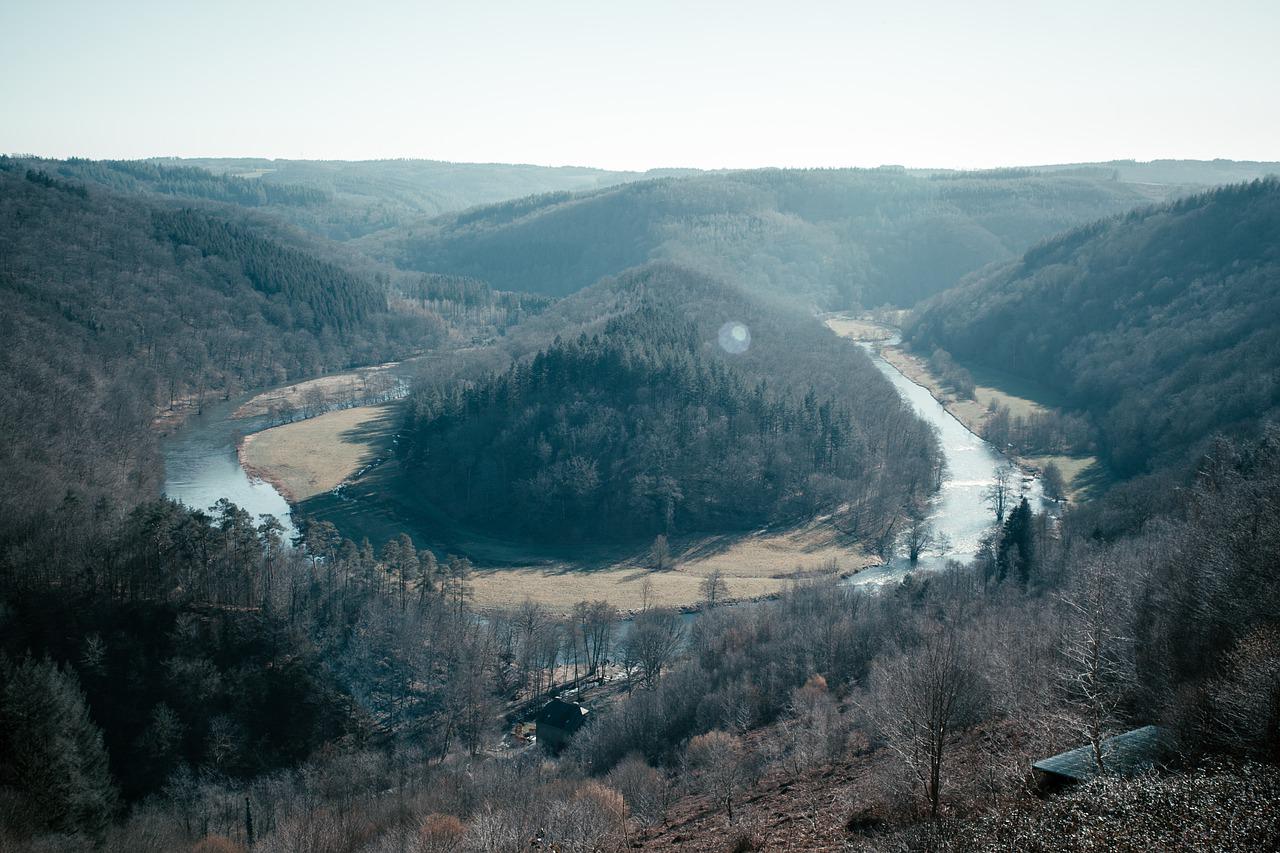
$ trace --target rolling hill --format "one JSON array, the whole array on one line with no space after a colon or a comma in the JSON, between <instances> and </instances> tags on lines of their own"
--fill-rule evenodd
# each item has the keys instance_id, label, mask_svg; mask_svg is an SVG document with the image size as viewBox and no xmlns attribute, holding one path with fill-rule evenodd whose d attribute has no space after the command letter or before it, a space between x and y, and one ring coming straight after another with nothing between
<instances>
[{"instance_id":1,"label":"rolling hill","mask_svg":"<svg viewBox=\"0 0 1280 853\"><path fill-rule=\"evenodd\" d=\"M596 306L600 322L593 331L556 338L536 354L472 384L424 385L409 401L410 418L401 443L405 486L456 521L547 541L622 540L675 531L732 531L806 518L848 504L848 525L863 535L879 536L902 508L926 497L936 478L937 442L865 356L803 313L771 309L713 278L661 263L606 280L570 299Z\"/></svg>"},{"instance_id":2,"label":"rolling hill","mask_svg":"<svg viewBox=\"0 0 1280 853\"><path fill-rule=\"evenodd\" d=\"M994 367L1049 385L1073 408L1087 412L1097 425L1104 454L1114 471L1127 476L1182 459L1217 431L1240 432L1280 413L1280 337L1275 325L1280 309L1280 181L1268 179L1228 187L1087 225L1035 247L1019 260L975 277L919 307L909 328L909 342L925 352L940 346L962 361Z\"/></svg>"},{"instance_id":3,"label":"rolling hill","mask_svg":"<svg viewBox=\"0 0 1280 853\"><path fill-rule=\"evenodd\" d=\"M459 212L410 226L390 229L357 241L363 249L407 269L474 276L502 289L564 295L648 260L663 259L739 282L753 292L796 304L829 307L908 305L957 283L963 276L994 262L1009 260L1045 238L1076 225L1166 199L1179 192L1182 185L1118 180L1114 169L1062 174L1019 169L988 172L917 172L886 168L871 170L748 171L635 182L592 192L547 194Z\"/></svg>"}]
</instances>

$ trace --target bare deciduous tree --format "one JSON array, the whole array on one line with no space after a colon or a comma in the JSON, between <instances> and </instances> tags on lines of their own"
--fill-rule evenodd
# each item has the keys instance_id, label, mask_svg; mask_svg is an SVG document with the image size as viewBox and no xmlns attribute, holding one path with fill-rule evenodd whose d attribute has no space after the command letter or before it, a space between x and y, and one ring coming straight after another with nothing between
<instances>
[{"instance_id":1,"label":"bare deciduous tree","mask_svg":"<svg viewBox=\"0 0 1280 853\"><path fill-rule=\"evenodd\" d=\"M931 623L924 626L919 644L903 653L882 658L873 667L867 696L862 707L871 729L902 761L922 791L932 817L938 816L944 777L944 761L956 729L975 717L980 708L984 693L976 662L954 625L947 623Z\"/></svg>"},{"instance_id":2,"label":"bare deciduous tree","mask_svg":"<svg viewBox=\"0 0 1280 853\"><path fill-rule=\"evenodd\" d=\"M724 806L729 822L734 821L733 805L738 793L746 784L748 777L748 756L740 738L719 730L694 737L689 743L685 757L689 767L697 773L696 780L700 789L718 803Z\"/></svg>"},{"instance_id":3,"label":"bare deciduous tree","mask_svg":"<svg viewBox=\"0 0 1280 853\"><path fill-rule=\"evenodd\" d=\"M651 558L654 571L665 571L672 568L672 559L670 547L667 538L665 534L660 534L655 537L651 547Z\"/></svg>"},{"instance_id":4,"label":"bare deciduous tree","mask_svg":"<svg viewBox=\"0 0 1280 853\"><path fill-rule=\"evenodd\" d=\"M924 517L923 513L913 512L906 536L906 546L910 562L914 563L918 561L921 555L933 548L938 538L933 525Z\"/></svg>"},{"instance_id":5,"label":"bare deciduous tree","mask_svg":"<svg viewBox=\"0 0 1280 853\"><path fill-rule=\"evenodd\" d=\"M645 685L651 687L655 685L680 648L684 637L683 624L678 613L669 609L651 609L637 616L626 642L627 658L637 666Z\"/></svg>"},{"instance_id":6,"label":"bare deciduous tree","mask_svg":"<svg viewBox=\"0 0 1280 853\"><path fill-rule=\"evenodd\" d=\"M984 500L993 511L998 521L1003 521L1008 506L1012 499L1017 472L1016 468L1011 463L1005 462L997 467L992 484L984 491Z\"/></svg>"},{"instance_id":7,"label":"bare deciduous tree","mask_svg":"<svg viewBox=\"0 0 1280 853\"><path fill-rule=\"evenodd\" d=\"M1061 645L1062 665L1060 676L1066 702L1064 715L1069 726L1078 731L1092 748L1094 760L1099 770L1106 770L1101 742L1118 722L1117 709L1135 681L1132 640L1124 630L1129 612L1128 589L1119 574L1120 566L1112 551L1086 556L1080 560L1066 592L1061 598L1065 611L1065 627Z\"/></svg>"},{"instance_id":8,"label":"bare deciduous tree","mask_svg":"<svg viewBox=\"0 0 1280 853\"><path fill-rule=\"evenodd\" d=\"M652 767L637 753L630 754L609 773L608 780L610 786L621 793L633 816L639 823L651 825L660 823L665 819L672 796L671 786L663 773Z\"/></svg>"},{"instance_id":9,"label":"bare deciduous tree","mask_svg":"<svg viewBox=\"0 0 1280 853\"><path fill-rule=\"evenodd\" d=\"M700 583L700 590L705 606L709 609L714 608L728 596L728 587L721 570L717 568L711 571Z\"/></svg>"}]
</instances>

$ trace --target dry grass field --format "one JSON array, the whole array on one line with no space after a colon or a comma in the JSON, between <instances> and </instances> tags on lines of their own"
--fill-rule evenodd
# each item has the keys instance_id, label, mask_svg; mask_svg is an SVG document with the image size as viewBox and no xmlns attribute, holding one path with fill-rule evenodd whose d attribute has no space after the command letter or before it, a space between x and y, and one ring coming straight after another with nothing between
<instances>
[{"instance_id":1,"label":"dry grass field","mask_svg":"<svg viewBox=\"0 0 1280 853\"><path fill-rule=\"evenodd\" d=\"M625 611L639 610L645 604L683 608L695 607L703 600L702 583L713 571L720 570L730 599L741 600L764 598L778 593L797 580L833 573L846 576L880 561L853 544L843 541L827 522L820 522L783 532L673 540L674 567L660 572L651 569L647 552L595 569L573 561L534 566L479 569L474 577L475 604L481 609L500 609L514 606L530 598L557 612L568 612L576 602L602 599Z\"/></svg>"},{"instance_id":2,"label":"dry grass field","mask_svg":"<svg viewBox=\"0 0 1280 853\"><path fill-rule=\"evenodd\" d=\"M394 456L344 488L341 499L325 491L306 501L299 509L310 517L333 522L345 536L358 540L367 536L376 546L406 532L420 548L430 546L442 556L454 553L468 555L476 570L471 583L475 605L482 610L496 610L520 604L528 598L558 613L567 613L580 601L605 600L625 611L639 610L646 604L691 608L701 603L703 579L717 569L723 574L729 599L754 599L773 595L797 580L829 573L847 575L881 562L849 538L838 533L830 519L819 519L796 528L714 536L671 537L672 568L655 572L649 542L620 545L587 542L559 548L499 539L459 527L435 511L425 492L406 487Z\"/></svg>"},{"instance_id":3,"label":"dry grass field","mask_svg":"<svg viewBox=\"0 0 1280 853\"><path fill-rule=\"evenodd\" d=\"M249 474L270 482L289 502L294 503L331 490L377 458L382 449L392 419L390 406L381 405L334 411L313 418L276 427L245 437L240 445L239 454L242 465Z\"/></svg>"},{"instance_id":4,"label":"dry grass field","mask_svg":"<svg viewBox=\"0 0 1280 853\"><path fill-rule=\"evenodd\" d=\"M836 316L827 318L825 321L828 326L839 335L860 341L880 341L889 339L895 334L893 330L875 323L869 320Z\"/></svg>"}]
</instances>

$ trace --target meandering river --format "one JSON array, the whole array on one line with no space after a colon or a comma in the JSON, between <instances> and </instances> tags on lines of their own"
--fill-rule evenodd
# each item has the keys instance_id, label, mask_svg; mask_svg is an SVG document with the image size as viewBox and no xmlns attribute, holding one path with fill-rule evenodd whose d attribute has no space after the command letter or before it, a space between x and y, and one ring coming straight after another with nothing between
<instances>
[{"instance_id":1,"label":"meandering river","mask_svg":"<svg viewBox=\"0 0 1280 853\"><path fill-rule=\"evenodd\" d=\"M248 397L204 405L199 414L192 415L173 433L163 439L162 444L165 466L165 495L193 508L207 509L224 497L259 518L265 515L274 515L285 528L286 537L291 538L296 532L290 516L290 507L283 497L268 483L248 476L241 466L237 455L237 443L240 436L259 431L271 425L267 418L234 419L232 414Z\"/></svg>"},{"instance_id":2,"label":"meandering river","mask_svg":"<svg viewBox=\"0 0 1280 853\"><path fill-rule=\"evenodd\" d=\"M912 382L875 351L872 345L863 343L876 366L890 381L902 397L910 403L920 417L935 428L947 465L947 476L938 494L932 499L928 519L934 530L948 545L946 552L923 555L914 566L905 556L895 558L882 566L855 574L849 581L855 584L878 584L898 579L909 570L938 570L949 560L965 561L977 553L981 538L991 527L995 519L984 498L984 493L994 483L997 469L1009 461L985 441L970 431L935 399L928 390ZM1024 477L1019 471L1012 486L1014 504L1024 494L1036 511L1046 508L1040 481Z\"/></svg>"},{"instance_id":3,"label":"meandering river","mask_svg":"<svg viewBox=\"0 0 1280 853\"><path fill-rule=\"evenodd\" d=\"M899 579L906 571L940 569L948 559L964 560L976 554L981 537L995 521L983 498L983 492L994 482L996 468L1007 461L996 450L962 425L925 389L912 382L881 357L867 344L863 344L877 367L924 420L936 429L948 467L947 479L931 503L929 522L950 545L945 553L923 556L913 566L904 556L851 577L850 584L877 584ZM237 438L271 426L266 418L236 419L231 416L243 399L206 404L201 413L192 416L162 443L166 468L165 494L194 508L207 509L223 496L258 517L269 514L280 520L291 537L294 532L288 502L268 483L249 477L240 466L236 450ZM1024 480L1020 474L1013 491L1022 491L1038 510L1044 507L1039 481Z\"/></svg>"}]
</instances>

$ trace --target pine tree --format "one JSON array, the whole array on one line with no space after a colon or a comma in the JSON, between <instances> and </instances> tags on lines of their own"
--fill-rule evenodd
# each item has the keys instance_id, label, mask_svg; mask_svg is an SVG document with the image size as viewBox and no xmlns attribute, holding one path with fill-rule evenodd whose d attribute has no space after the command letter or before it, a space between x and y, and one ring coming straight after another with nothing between
<instances>
[{"instance_id":1,"label":"pine tree","mask_svg":"<svg viewBox=\"0 0 1280 853\"><path fill-rule=\"evenodd\" d=\"M32 805L32 813L39 816L45 829L100 837L108 826L116 804L116 793L109 775L108 758L100 729L93 722L76 676L48 660L38 661L29 657L20 663L0 662L0 774L0 785L15 787Z\"/></svg>"}]
</instances>

